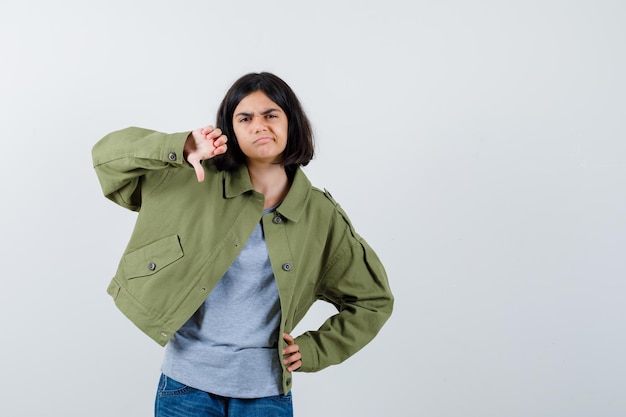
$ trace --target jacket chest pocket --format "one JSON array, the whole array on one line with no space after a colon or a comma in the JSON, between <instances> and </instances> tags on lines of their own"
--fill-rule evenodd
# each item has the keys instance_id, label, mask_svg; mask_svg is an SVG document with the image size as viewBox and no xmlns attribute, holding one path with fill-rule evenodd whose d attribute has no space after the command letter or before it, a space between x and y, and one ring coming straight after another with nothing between
<instances>
[{"instance_id":1,"label":"jacket chest pocket","mask_svg":"<svg viewBox=\"0 0 626 417\"><path fill-rule=\"evenodd\" d=\"M182 257L183 253L178 235L171 235L147 245L139 249L129 253L123 257L123 268L124 274L127 279L131 279L153 275Z\"/></svg>"}]
</instances>

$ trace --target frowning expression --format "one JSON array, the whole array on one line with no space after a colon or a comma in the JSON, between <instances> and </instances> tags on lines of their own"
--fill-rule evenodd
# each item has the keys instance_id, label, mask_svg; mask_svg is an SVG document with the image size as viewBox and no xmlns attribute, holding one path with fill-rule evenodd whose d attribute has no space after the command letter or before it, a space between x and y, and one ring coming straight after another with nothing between
<instances>
[{"instance_id":1,"label":"frowning expression","mask_svg":"<svg viewBox=\"0 0 626 417\"><path fill-rule=\"evenodd\" d=\"M288 120L284 111L262 91L255 91L244 97L239 103L235 109L233 117L233 129L239 145L249 163L274 163L279 162L286 147L288 135Z\"/></svg>"}]
</instances>

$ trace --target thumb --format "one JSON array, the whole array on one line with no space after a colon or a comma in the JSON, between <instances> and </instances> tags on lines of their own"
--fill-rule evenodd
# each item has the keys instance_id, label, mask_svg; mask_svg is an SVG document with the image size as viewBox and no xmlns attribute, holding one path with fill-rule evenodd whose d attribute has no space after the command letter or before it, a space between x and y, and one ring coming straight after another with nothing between
<instances>
[{"instance_id":1,"label":"thumb","mask_svg":"<svg viewBox=\"0 0 626 417\"><path fill-rule=\"evenodd\" d=\"M198 182L203 182L204 178L204 169L201 163L199 160L197 161L190 162L194 169L198 180Z\"/></svg>"}]
</instances>

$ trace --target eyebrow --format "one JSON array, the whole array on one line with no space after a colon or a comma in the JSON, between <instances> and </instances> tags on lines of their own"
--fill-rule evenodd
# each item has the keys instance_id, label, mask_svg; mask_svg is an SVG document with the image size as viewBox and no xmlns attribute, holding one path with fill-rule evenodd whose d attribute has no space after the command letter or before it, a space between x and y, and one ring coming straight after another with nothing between
<instances>
[{"instance_id":1,"label":"eyebrow","mask_svg":"<svg viewBox=\"0 0 626 417\"><path fill-rule=\"evenodd\" d=\"M244 116L248 117L252 117L254 114L255 113L244 112L240 112L236 114L235 113L234 117ZM278 108L271 108L262 112L261 115L266 115L271 113L280 111L280 109Z\"/></svg>"}]
</instances>

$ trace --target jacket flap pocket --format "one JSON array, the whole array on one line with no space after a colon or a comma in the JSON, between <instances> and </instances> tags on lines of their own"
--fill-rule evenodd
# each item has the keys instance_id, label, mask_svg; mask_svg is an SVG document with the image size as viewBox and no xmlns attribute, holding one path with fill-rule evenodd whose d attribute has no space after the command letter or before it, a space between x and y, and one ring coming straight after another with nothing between
<instances>
[{"instance_id":1,"label":"jacket flap pocket","mask_svg":"<svg viewBox=\"0 0 626 417\"><path fill-rule=\"evenodd\" d=\"M123 268L126 278L129 279L152 275L182 257L183 254L178 235L172 235L154 242L128 254L123 257Z\"/></svg>"}]
</instances>

